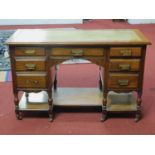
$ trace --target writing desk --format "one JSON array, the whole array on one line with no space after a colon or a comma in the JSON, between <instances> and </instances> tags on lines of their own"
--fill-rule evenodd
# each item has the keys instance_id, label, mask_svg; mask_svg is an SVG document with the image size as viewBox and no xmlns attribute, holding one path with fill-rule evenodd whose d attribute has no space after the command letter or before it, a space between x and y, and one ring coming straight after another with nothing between
<instances>
[{"instance_id":1,"label":"writing desk","mask_svg":"<svg viewBox=\"0 0 155 155\"><path fill-rule=\"evenodd\" d=\"M100 79L99 81L102 97L100 95L100 105L102 108L102 120L105 120L108 112L134 112L136 122L141 118L141 110L140 110L142 99L142 91L146 46L151 42L138 30L132 29L123 29L87 30L41 30L35 29L31 30L26 29L16 31L11 38L8 39L6 43L9 47L9 51L11 60L13 87L14 99L16 115L18 119L22 119L22 112L25 110L45 110L49 112L50 121L53 121L53 105L56 105L57 100L53 100L52 93L54 94L52 88L56 89L57 85L55 65L59 64L67 60L74 58L82 58L90 61L100 66ZM29 105L29 93L35 92L40 92L43 91L39 96L40 97L31 96L32 99L36 99L38 104L46 98L48 104L39 104L33 105L33 103ZM19 91L24 91L26 97L19 100L18 95ZM110 94L109 91L113 91L117 93L123 93L123 97L117 94ZM55 98L60 97L67 91L62 91L59 95L55 95ZM137 91L137 98L129 92ZM71 89L67 95L71 94L75 91ZM74 97L73 106L75 101L79 99ZM97 93L92 91L90 96Z\"/></svg>"}]
</instances>

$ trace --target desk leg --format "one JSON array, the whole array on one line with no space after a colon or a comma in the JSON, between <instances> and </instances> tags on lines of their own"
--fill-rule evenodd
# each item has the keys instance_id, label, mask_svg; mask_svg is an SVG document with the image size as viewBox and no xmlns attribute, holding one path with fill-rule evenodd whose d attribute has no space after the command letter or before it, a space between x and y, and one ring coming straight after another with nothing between
<instances>
[{"instance_id":1,"label":"desk leg","mask_svg":"<svg viewBox=\"0 0 155 155\"><path fill-rule=\"evenodd\" d=\"M99 88L101 92L103 90L102 85L101 77L98 78L100 78L99 81Z\"/></svg>"},{"instance_id":2,"label":"desk leg","mask_svg":"<svg viewBox=\"0 0 155 155\"><path fill-rule=\"evenodd\" d=\"M102 75L101 69L101 65L99 68L99 88L101 92L103 89L102 80L103 80L101 75Z\"/></svg>"},{"instance_id":3,"label":"desk leg","mask_svg":"<svg viewBox=\"0 0 155 155\"><path fill-rule=\"evenodd\" d=\"M53 104L52 93L50 92L48 92L48 96L49 110L49 121L52 122L53 120Z\"/></svg>"},{"instance_id":4,"label":"desk leg","mask_svg":"<svg viewBox=\"0 0 155 155\"><path fill-rule=\"evenodd\" d=\"M103 97L103 101L102 110L102 114L101 121L104 122L107 118L106 103L107 105L107 94L109 94L104 92Z\"/></svg>"},{"instance_id":5,"label":"desk leg","mask_svg":"<svg viewBox=\"0 0 155 155\"><path fill-rule=\"evenodd\" d=\"M141 112L141 107L142 97L142 93L140 92L138 92L137 103L137 110L135 116L135 122L138 122L141 118L142 117Z\"/></svg>"},{"instance_id":6,"label":"desk leg","mask_svg":"<svg viewBox=\"0 0 155 155\"><path fill-rule=\"evenodd\" d=\"M57 73L55 74L54 85L54 90L58 89L57 88Z\"/></svg>"},{"instance_id":7,"label":"desk leg","mask_svg":"<svg viewBox=\"0 0 155 155\"><path fill-rule=\"evenodd\" d=\"M27 92L25 93L26 99L27 104L29 101L29 93Z\"/></svg>"},{"instance_id":8,"label":"desk leg","mask_svg":"<svg viewBox=\"0 0 155 155\"><path fill-rule=\"evenodd\" d=\"M100 80L103 80L103 87L102 85L103 91L103 95L102 110L102 114L101 121L104 122L107 118L107 107L106 109L107 104L108 90L108 85L109 71L110 55L110 49L109 47L105 49L104 62L103 69L104 67L104 69L101 74L103 77L104 78Z\"/></svg>"},{"instance_id":9,"label":"desk leg","mask_svg":"<svg viewBox=\"0 0 155 155\"><path fill-rule=\"evenodd\" d=\"M56 64L55 68L55 72L54 83L54 90L58 89L57 88L57 68L58 68Z\"/></svg>"},{"instance_id":10,"label":"desk leg","mask_svg":"<svg viewBox=\"0 0 155 155\"><path fill-rule=\"evenodd\" d=\"M15 91L14 96L15 110L16 116L18 120L22 120L23 116L22 118L22 113L19 109L19 103L18 92L16 92Z\"/></svg>"}]
</instances>

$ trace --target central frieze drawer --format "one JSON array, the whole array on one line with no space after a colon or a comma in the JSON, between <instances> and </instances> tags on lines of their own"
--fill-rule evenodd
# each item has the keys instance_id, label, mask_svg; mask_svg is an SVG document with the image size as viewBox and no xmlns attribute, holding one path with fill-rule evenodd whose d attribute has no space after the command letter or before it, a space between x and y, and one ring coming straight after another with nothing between
<instances>
[{"instance_id":1,"label":"central frieze drawer","mask_svg":"<svg viewBox=\"0 0 155 155\"><path fill-rule=\"evenodd\" d=\"M40 47L16 47L15 50L15 55L18 56L44 56L45 54L45 49Z\"/></svg>"},{"instance_id":2,"label":"central frieze drawer","mask_svg":"<svg viewBox=\"0 0 155 155\"><path fill-rule=\"evenodd\" d=\"M53 48L51 51L51 55L56 56L103 56L104 54L104 49L102 48Z\"/></svg>"},{"instance_id":3,"label":"central frieze drawer","mask_svg":"<svg viewBox=\"0 0 155 155\"><path fill-rule=\"evenodd\" d=\"M141 48L139 47L117 47L113 48L110 48L110 56L113 57L140 57L141 55Z\"/></svg>"},{"instance_id":4,"label":"central frieze drawer","mask_svg":"<svg viewBox=\"0 0 155 155\"><path fill-rule=\"evenodd\" d=\"M109 74L108 84L108 88L114 88L118 89L125 88L135 89L138 88L138 74L120 74L116 73L116 74L114 73L110 73L112 74Z\"/></svg>"},{"instance_id":5,"label":"central frieze drawer","mask_svg":"<svg viewBox=\"0 0 155 155\"><path fill-rule=\"evenodd\" d=\"M44 71L46 66L45 63L45 58L35 59L29 58L28 60L24 58L23 59L21 58L16 58L15 61L15 67L16 71Z\"/></svg>"},{"instance_id":6,"label":"central frieze drawer","mask_svg":"<svg viewBox=\"0 0 155 155\"><path fill-rule=\"evenodd\" d=\"M20 88L46 88L46 74L42 73L38 74L23 74L17 73L17 80L16 78L17 82L17 87Z\"/></svg>"},{"instance_id":7,"label":"central frieze drawer","mask_svg":"<svg viewBox=\"0 0 155 155\"><path fill-rule=\"evenodd\" d=\"M140 59L111 59L110 62L110 71L139 71L140 67Z\"/></svg>"}]
</instances>

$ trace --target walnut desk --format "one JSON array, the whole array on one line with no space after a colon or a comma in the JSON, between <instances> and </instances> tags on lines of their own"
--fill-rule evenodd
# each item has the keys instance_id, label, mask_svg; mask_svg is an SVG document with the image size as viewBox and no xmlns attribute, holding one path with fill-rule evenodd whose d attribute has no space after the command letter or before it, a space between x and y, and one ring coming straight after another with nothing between
<instances>
[{"instance_id":1,"label":"walnut desk","mask_svg":"<svg viewBox=\"0 0 155 155\"><path fill-rule=\"evenodd\" d=\"M115 29L93 30L40 30L36 29L31 30L26 29L24 30L18 30L5 42L9 47L9 51L11 60L14 98L15 108L16 115L18 119L22 119L22 114L24 110L47 110L51 122L53 119L53 105L56 105L57 100L53 100L54 89L56 89L57 85L55 65L62 63L64 61L74 58L82 58L90 61L100 66L100 78L99 83L101 91L99 89L100 95L100 105L102 108L102 120L105 120L109 112L134 112L136 121L140 120L141 114L142 91L145 57L147 45L151 44L147 38L138 30L132 29ZM38 97L34 95L32 99L39 100L34 103L39 103L45 98L40 96L46 96L47 103L38 104L34 104L29 101L30 94L41 93ZM24 91L24 98L20 100L18 95L19 91ZM74 97L73 105L76 100L79 101L80 96L76 99ZM55 97L61 98L61 92L59 95L55 95ZM131 93L136 91L136 96ZM71 94L75 91L73 90L68 93ZM115 92L112 95L111 91ZM96 104L95 102L91 104ZM25 105L23 106L23 101Z\"/></svg>"}]
</instances>

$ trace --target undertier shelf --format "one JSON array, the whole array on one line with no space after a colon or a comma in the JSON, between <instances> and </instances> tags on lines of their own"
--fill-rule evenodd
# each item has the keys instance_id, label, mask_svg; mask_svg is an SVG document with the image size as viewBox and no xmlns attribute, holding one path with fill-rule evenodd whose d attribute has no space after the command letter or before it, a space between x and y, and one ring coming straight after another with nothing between
<instances>
[{"instance_id":1,"label":"undertier shelf","mask_svg":"<svg viewBox=\"0 0 155 155\"><path fill-rule=\"evenodd\" d=\"M101 106L102 104L102 92L100 92L98 88L58 88L57 90L52 92L53 94L53 102L54 106L70 107L95 106ZM29 99L27 103L27 101L24 93L19 104L20 111L21 110L38 110L47 111L48 109L48 96L46 92L44 91L43 91L39 93L29 93Z\"/></svg>"},{"instance_id":2,"label":"undertier shelf","mask_svg":"<svg viewBox=\"0 0 155 155\"><path fill-rule=\"evenodd\" d=\"M55 107L100 107L102 106L103 94L98 88L58 88L57 90L52 92L53 94L53 103ZM107 111L137 111L136 100L132 93L124 93L118 94L113 92L109 92L108 97L107 107ZM37 111L48 111L49 106L48 105L48 96L46 92L42 91L43 92L35 93L29 93L28 101L26 98L24 93L20 101L19 105L19 109L23 111L32 111L30 110Z\"/></svg>"},{"instance_id":3,"label":"undertier shelf","mask_svg":"<svg viewBox=\"0 0 155 155\"><path fill-rule=\"evenodd\" d=\"M117 111L115 112L120 111L135 111L137 110L137 106L136 97L131 93L123 93L119 94L117 93L111 92L108 94L107 105L106 110L109 111Z\"/></svg>"}]
</instances>

